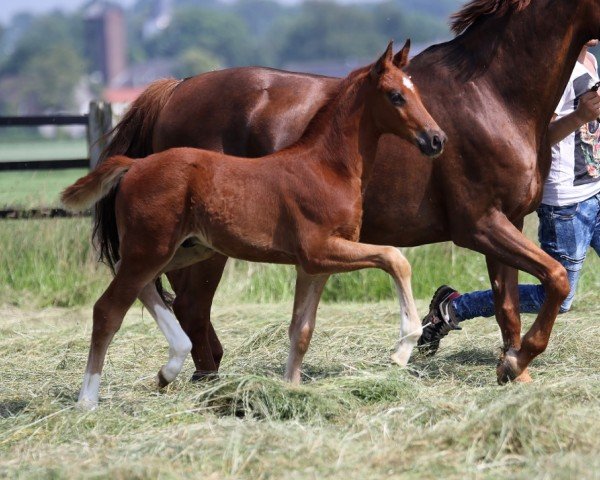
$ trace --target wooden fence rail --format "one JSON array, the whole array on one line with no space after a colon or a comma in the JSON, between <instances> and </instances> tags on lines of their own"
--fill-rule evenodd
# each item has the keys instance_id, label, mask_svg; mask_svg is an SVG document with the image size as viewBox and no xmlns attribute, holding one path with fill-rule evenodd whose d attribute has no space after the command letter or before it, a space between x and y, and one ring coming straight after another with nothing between
<instances>
[{"instance_id":1,"label":"wooden fence rail","mask_svg":"<svg viewBox=\"0 0 600 480\"><path fill-rule=\"evenodd\" d=\"M112 127L112 109L110 103L102 102L90 102L89 114L81 115L18 116L12 116L0 117L0 128L13 127L33 127L51 125L60 126L81 125L87 127L88 158L72 159L42 160L32 159L24 161L8 161L0 162L0 171L15 170L28 170L74 168L88 167L92 169L97 165L100 155L108 140L108 134Z\"/></svg>"},{"instance_id":2,"label":"wooden fence rail","mask_svg":"<svg viewBox=\"0 0 600 480\"><path fill-rule=\"evenodd\" d=\"M109 133L112 128L112 108L110 103L104 102L91 102L88 114L80 115L18 116L10 116L0 117L0 128L21 127L33 127L51 125L61 126L80 125L87 127L87 140L89 156L87 158L44 160L35 159L16 161L0 161L0 171L55 169L80 168L95 168L106 145L109 140ZM0 218L49 218L71 216L68 212L58 208L40 208L24 210L5 208L0 211Z\"/></svg>"}]
</instances>

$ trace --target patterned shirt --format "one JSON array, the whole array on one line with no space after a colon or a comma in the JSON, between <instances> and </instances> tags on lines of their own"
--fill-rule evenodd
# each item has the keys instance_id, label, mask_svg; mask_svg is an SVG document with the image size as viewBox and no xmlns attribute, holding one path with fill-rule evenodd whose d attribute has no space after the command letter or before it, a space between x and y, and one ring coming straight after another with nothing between
<instances>
[{"instance_id":1,"label":"patterned shirt","mask_svg":"<svg viewBox=\"0 0 600 480\"><path fill-rule=\"evenodd\" d=\"M552 147L552 163L550 173L544 187L543 203L555 206L562 206L571 205L587 199L600 192L600 125L597 119L584 125L557 144ZM594 57L595 73L591 73L582 63L577 62L568 84L555 110L558 119L575 111L579 103L579 97L591 89L593 85L599 81L597 62Z\"/></svg>"}]
</instances>

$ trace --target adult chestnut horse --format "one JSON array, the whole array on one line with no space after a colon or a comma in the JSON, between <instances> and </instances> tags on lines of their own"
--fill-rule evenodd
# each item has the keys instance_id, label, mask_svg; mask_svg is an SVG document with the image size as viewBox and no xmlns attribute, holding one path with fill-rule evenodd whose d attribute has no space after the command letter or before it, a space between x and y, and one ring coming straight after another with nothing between
<instances>
[{"instance_id":1,"label":"adult chestnut horse","mask_svg":"<svg viewBox=\"0 0 600 480\"><path fill-rule=\"evenodd\" d=\"M485 254L496 303L496 317L501 329L506 354L497 369L498 381L529 380L527 365L546 348L561 301L569 291L565 270L521 233L524 216L536 209L551 162L546 130L584 42L600 36L600 0L474 0L454 16L455 39L432 47L414 58L407 70L422 91L424 103L450 138L444 155L432 162L421 157L418 150L397 139L385 136L380 143L376 165L366 192L361 239L371 243L410 246L449 240ZM182 82L172 80L155 83L138 100L118 127L109 152L140 156L177 145L199 146L242 156L258 156L295 142L339 80L259 68L242 68L204 74ZM226 259L221 256L168 275L177 295L173 309L194 344L193 353L198 375L217 371L223 350L210 323L210 306ZM518 313L517 268L535 275L547 289L546 301L530 329L521 340L521 321ZM114 197L108 197L97 209L97 235L105 258L110 262L119 258L114 226Z\"/></svg>"},{"instance_id":2,"label":"adult chestnut horse","mask_svg":"<svg viewBox=\"0 0 600 480\"><path fill-rule=\"evenodd\" d=\"M135 299L139 297L158 323L169 342L169 362L159 370L158 383L161 388L175 379L193 345L163 302L155 285L156 278L162 273L184 267L219 253L245 260L298 265L298 285L306 285L308 302L295 307L301 317L314 318L313 312L320 295L311 297L310 290L321 290L329 274L367 268L380 268L393 276L401 301L400 338L395 356L398 363L405 366L422 331L410 286L410 265L396 248L358 243L362 213L362 192L370 177L379 138L383 133L391 133L419 146L425 154L432 156L442 153L444 135L422 105L417 90L401 68L408 62L408 43L393 63L392 43L374 65L355 71L342 81L300 140L293 146L253 161L206 150L178 147L154 154L139 162L121 155L112 157L63 192L62 201L70 209L85 210L118 185L115 207L121 257L114 279L94 307L92 340L85 377L79 400L82 406L95 406L98 398L99 379L108 345ZM295 343L302 343L303 339L294 337L286 374L288 380L299 384L301 356L296 355Z\"/></svg>"}]
</instances>

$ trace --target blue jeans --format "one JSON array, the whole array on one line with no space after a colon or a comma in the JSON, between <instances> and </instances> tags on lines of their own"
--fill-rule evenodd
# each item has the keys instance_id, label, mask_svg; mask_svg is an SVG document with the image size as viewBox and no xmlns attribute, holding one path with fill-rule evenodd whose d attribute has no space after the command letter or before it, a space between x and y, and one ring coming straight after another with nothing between
<instances>
[{"instance_id":1,"label":"blue jeans","mask_svg":"<svg viewBox=\"0 0 600 480\"><path fill-rule=\"evenodd\" d=\"M560 313L564 313L570 309L583 263L586 257L588 247L592 247L600 257L600 193L574 205L558 207L541 204L537 211L540 223L538 233L540 245L543 250L562 264L566 269L570 286L570 291L568 296L560 307ZM454 300L453 305L458 317L463 320L479 317L490 317L495 315L493 294L491 290L473 292L464 294ZM545 292L542 285L529 285L519 285L519 309L521 313L537 313L545 298Z\"/></svg>"}]
</instances>

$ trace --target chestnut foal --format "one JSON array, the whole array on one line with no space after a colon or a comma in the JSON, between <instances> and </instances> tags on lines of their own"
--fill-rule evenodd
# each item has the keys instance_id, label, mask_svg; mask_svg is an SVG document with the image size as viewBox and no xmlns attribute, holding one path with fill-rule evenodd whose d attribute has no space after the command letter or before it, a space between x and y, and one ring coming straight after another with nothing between
<instances>
[{"instance_id":1,"label":"chestnut foal","mask_svg":"<svg viewBox=\"0 0 600 480\"><path fill-rule=\"evenodd\" d=\"M400 364L406 364L422 330L411 292L409 263L396 248L358 243L362 212L362 192L370 175L379 137L385 133L392 133L414 143L431 156L441 153L445 137L424 107L412 82L400 69L407 63L409 42L399 54L392 58L392 44L375 64L355 71L344 80L297 144L280 152L251 161L209 151L186 148L171 149L138 161L122 156L111 157L96 170L66 189L62 195L63 203L72 210L87 209L119 184L115 205L120 244L120 260L114 279L94 307L91 346L79 404L91 409L97 404L100 376L108 346L134 300L138 297L154 317L169 343L169 361L157 373L160 388L175 379L191 349L191 342L159 295L154 282L161 273L186 266L219 253L244 260L297 265L298 283L306 286L303 305L295 305L294 323L301 325L293 342L285 378L295 383L300 382L300 364L312 330L307 324L313 322L319 297L329 274L367 268L381 268L393 277L401 300L400 340L394 358Z\"/></svg>"}]
</instances>

